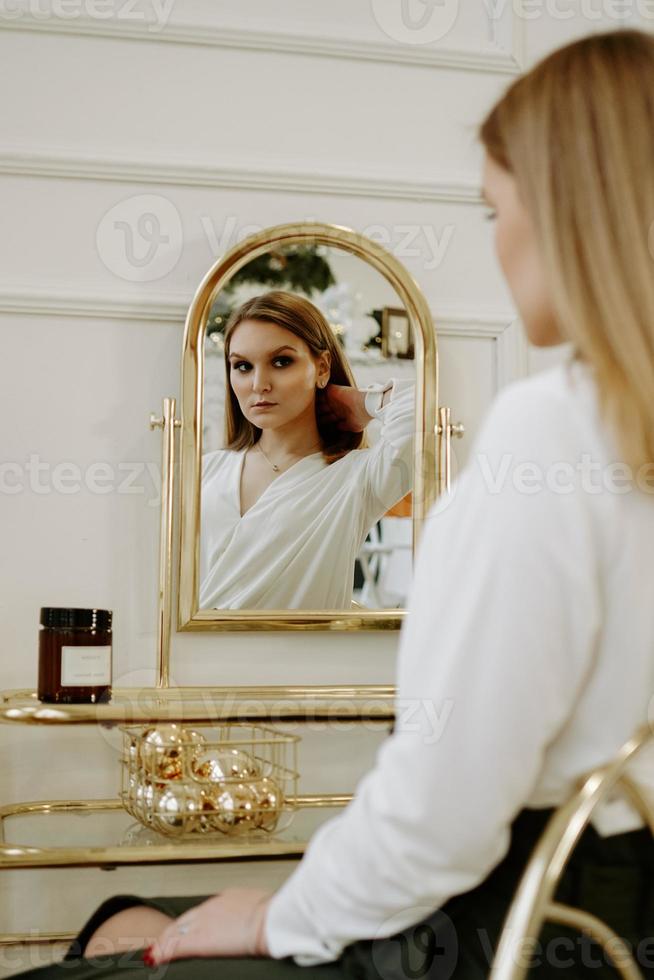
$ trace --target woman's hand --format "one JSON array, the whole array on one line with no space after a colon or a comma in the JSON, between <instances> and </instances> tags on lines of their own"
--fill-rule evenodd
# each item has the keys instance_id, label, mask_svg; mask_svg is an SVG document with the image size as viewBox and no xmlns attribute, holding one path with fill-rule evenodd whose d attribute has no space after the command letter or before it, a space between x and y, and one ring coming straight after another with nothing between
<instances>
[{"instance_id":1,"label":"woman's hand","mask_svg":"<svg viewBox=\"0 0 654 980\"><path fill-rule=\"evenodd\" d=\"M371 420L371 416L366 412L365 405L366 392L358 391L355 387L329 384L325 389L319 390L316 403L317 419L319 424L334 425L339 429L346 431L357 432L363 431Z\"/></svg>"},{"instance_id":2,"label":"woman's hand","mask_svg":"<svg viewBox=\"0 0 654 980\"><path fill-rule=\"evenodd\" d=\"M251 888L229 888L185 912L171 923L161 934L156 942L145 951L143 959L148 967L178 959L202 957L236 957L269 956L264 934L265 918L269 901L272 896L272 892Z\"/></svg>"}]
</instances>

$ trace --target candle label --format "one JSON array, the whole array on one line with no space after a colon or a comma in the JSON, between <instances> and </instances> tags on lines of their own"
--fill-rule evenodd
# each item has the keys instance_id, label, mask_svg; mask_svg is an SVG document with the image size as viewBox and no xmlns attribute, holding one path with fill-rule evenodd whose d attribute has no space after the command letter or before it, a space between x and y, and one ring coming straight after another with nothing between
<instances>
[{"instance_id":1,"label":"candle label","mask_svg":"<svg viewBox=\"0 0 654 980\"><path fill-rule=\"evenodd\" d=\"M92 687L111 684L111 645L106 646L61 646L61 684L65 687Z\"/></svg>"}]
</instances>

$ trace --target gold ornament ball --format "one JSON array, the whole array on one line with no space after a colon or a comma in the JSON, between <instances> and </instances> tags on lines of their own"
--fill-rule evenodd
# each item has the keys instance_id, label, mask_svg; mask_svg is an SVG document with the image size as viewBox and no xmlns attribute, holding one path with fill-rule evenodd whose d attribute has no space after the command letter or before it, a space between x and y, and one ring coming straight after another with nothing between
<instances>
[{"instance_id":1,"label":"gold ornament ball","mask_svg":"<svg viewBox=\"0 0 654 980\"><path fill-rule=\"evenodd\" d=\"M146 729L140 737L141 747L140 759L143 764L147 764L152 755L157 753L161 749L168 749L174 747L179 748L184 743L183 730L181 726L175 723L172 723Z\"/></svg>"},{"instance_id":2,"label":"gold ornament ball","mask_svg":"<svg viewBox=\"0 0 654 980\"><path fill-rule=\"evenodd\" d=\"M191 743L199 747L206 744L206 738L204 734L196 729L192 729L184 728L182 733L184 741L188 743Z\"/></svg>"},{"instance_id":3,"label":"gold ornament ball","mask_svg":"<svg viewBox=\"0 0 654 980\"><path fill-rule=\"evenodd\" d=\"M168 781L175 780L181 780L183 775L183 763L181 755L177 755L177 750L172 750L171 753L164 754L160 760L156 768L156 774L159 779Z\"/></svg>"},{"instance_id":4,"label":"gold ornament ball","mask_svg":"<svg viewBox=\"0 0 654 980\"><path fill-rule=\"evenodd\" d=\"M254 820L256 826L271 832L277 826L284 802L284 795L280 786L271 777L264 777L250 785L254 795L256 810Z\"/></svg>"},{"instance_id":5,"label":"gold ornament ball","mask_svg":"<svg viewBox=\"0 0 654 980\"><path fill-rule=\"evenodd\" d=\"M155 830L165 834L179 836L192 831L194 820L200 812L202 807L201 795L196 788L185 785L169 785L162 788L155 788L152 806L152 825Z\"/></svg>"},{"instance_id":6,"label":"gold ornament ball","mask_svg":"<svg viewBox=\"0 0 654 980\"><path fill-rule=\"evenodd\" d=\"M256 804L256 798L251 786L245 783L229 784L217 784L215 789L202 789L204 813L208 815L208 821L212 829L228 835L237 835L246 833L255 828Z\"/></svg>"},{"instance_id":7,"label":"gold ornament ball","mask_svg":"<svg viewBox=\"0 0 654 980\"><path fill-rule=\"evenodd\" d=\"M149 823L151 818L153 795L153 788L151 783L139 780L136 784L133 802L134 811L133 815L144 822Z\"/></svg>"},{"instance_id":8,"label":"gold ornament ball","mask_svg":"<svg viewBox=\"0 0 654 980\"><path fill-rule=\"evenodd\" d=\"M139 759L138 742L137 738L131 737L127 747L127 761L131 770L135 769L137 767Z\"/></svg>"},{"instance_id":9,"label":"gold ornament ball","mask_svg":"<svg viewBox=\"0 0 654 980\"><path fill-rule=\"evenodd\" d=\"M170 724L147 730L142 737L140 753L140 763L146 775L166 779L178 779L182 777L184 744L183 732L180 726L176 724Z\"/></svg>"},{"instance_id":10,"label":"gold ornament ball","mask_svg":"<svg viewBox=\"0 0 654 980\"><path fill-rule=\"evenodd\" d=\"M197 754L192 760L191 767L194 774L198 779L217 783L231 779L243 781L260 778L261 771L255 759L246 752L236 749L208 749Z\"/></svg>"}]
</instances>

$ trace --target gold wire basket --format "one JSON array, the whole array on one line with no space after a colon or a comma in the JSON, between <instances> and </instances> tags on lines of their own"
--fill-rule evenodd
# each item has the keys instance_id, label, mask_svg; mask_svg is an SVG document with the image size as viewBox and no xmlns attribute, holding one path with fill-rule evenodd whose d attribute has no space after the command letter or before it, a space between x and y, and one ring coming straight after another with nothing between
<instances>
[{"instance_id":1,"label":"gold wire basket","mask_svg":"<svg viewBox=\"0 0 654 980\"><path fill-rule=\"evenodd\" d=\"M291 822L296 805L298 773L297 764L297 747L299 736L283 734L268 726L233 723L224 726L167 724L149 728L123 727L122 787L121 798L127 812L145 826L167 836L176 837L266 835L286 828Z\"/></svg>"}]
</instances>

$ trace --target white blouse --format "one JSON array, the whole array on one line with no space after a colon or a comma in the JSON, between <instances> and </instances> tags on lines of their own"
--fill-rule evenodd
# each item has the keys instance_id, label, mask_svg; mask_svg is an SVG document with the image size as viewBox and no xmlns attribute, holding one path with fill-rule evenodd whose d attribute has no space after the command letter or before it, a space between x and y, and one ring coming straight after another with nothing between
<instances>
[{"instance_id":1,"label":"white blouse","mask_svg":"<svg viewBox=\"0 0 654 980\"><path fill-rule=\"evenodd\" d=\"M450 498L442 498L431 512L420 545L408 618L401 635L397 674L396 731L381 745L374 768L359 782L353 803L317 831L298 867L271 900L265 935L274 958L292 955L301 966L334 960L354 940L386 937L424 919L453 896L472 889L486 877L508 850L511 822L523 807L543 808L563 803L581 775L613 758L622 744L652 715L654 684L654 605L650 594L654 548L654 497L625 480L625 470L601 420L591 371L576 362L514 384L498 396ZM638 814L616 798L592 820L604 836L641 826ZM631 774L647 792L654 792L654 754L644 749Z\"/></svg>"},{"instance_id":2,"label":"white blouse","mask_svg":"<svg viewBox=\"0 0 654 980\"><path fill-rule=\"evenodd\" d=\"M218 450L203 456L201 512L200 608L237 609L351 609L355 559L371 527L412 488L414 409L415 390L412 382L395 380L387 403L375 413L382 425L378 441L371 448L355 450L329 465L320 452L303 458L273 480L253 506L242 517L240 511L240 482L245 451Z\"/></svg>"}]
</instances>

